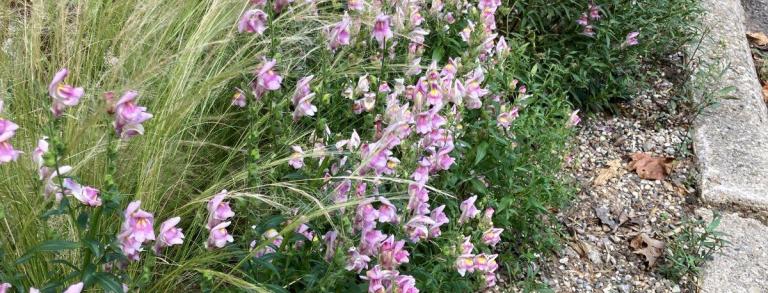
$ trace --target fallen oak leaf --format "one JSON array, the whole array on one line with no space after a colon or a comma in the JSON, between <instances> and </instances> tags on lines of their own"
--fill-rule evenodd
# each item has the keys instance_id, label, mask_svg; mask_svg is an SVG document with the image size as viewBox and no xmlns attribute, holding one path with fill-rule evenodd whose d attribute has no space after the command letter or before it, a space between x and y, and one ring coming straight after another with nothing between
<instances>
[{"instance_id":1,"label":"fallen oak leaf","mask_svg":"<svg viewBox=\"0 0 768 293\"><path fill-rule=\"evenodd\" d=\"M658 180L663 180L665 176L670 174L672 170L672 166L673 158L661 157L653 157L644 153L636 153L631 155L632 160L627 167L630 171L635 171L641 179Z\"/></svg>"},{"instance_id":2,"label":"fallen oak leaf","mask_svg":"<svg viewBox=\"0 0 768 293\"><path fill-rule=\"evenodd\" d=\"M607 163L608 167L599 170L598 175L593 182L593 186L600 186L605 184L612 178L617 177L623 175L621 167L621 159L615 159Z\"/></svg>"},{"instance_id":3,"label":"fallen oak leaf","mask_svg":"<svg viewBox=\"0 0 768 293\"><path fill-rule=\"evenodd\" d=\"M635 236L630 242L630 247L634 249L633 253L643 255L648 263L649 268L654 266L658 258L662 256L664 250L665 244L663 241L657 240L650 237L644 233L642 233Z\"/></svg>"},{"instance_id":4,"label":"fallen oak leaf","mask_svg":"<svg viewBox=\"0 0 768 293\"><path fill-rule=\"evenodd\" d=\"M751 43L756 45L759 46L764 46L768 45L768 36L761 32L747 32L747 37Z\"/></svg>"}]
</instances>

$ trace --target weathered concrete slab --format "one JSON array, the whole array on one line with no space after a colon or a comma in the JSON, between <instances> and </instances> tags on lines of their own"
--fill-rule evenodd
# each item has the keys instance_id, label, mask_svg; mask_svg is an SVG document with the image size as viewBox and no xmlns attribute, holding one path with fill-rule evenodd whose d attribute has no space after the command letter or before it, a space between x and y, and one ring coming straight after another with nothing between
<instances>
[{"instance_id":1,"label":"weathered concrete slab","mask_svg":"<svg viewBox=\"0 0 768 293\"><path fill-rule=\"evenodd\" d=\"M739 217L735 214L723 214L719 230L730 235L728 239L732 243L723 250L722 254L715 256L714 260L707 262L703 270L701 287L703 293L761 293L768 292L768 227L753 219ZM711 218L712 211L702 209L696 212L701 214L706 218Z\"/></svg>"},{"instance_id":2,"label":"weathered concrete slab","mask_svg":"<svg viewBox=\"0 0 768 293\"><path fill-rule=\"evenodd\" d=\"M697 156L700 170L700 187L702 198L705 202L726 207L733 207L764 211L768 209L768 111L764 102L745 35L745 15L740 0L701 0L706 12L702 23L712 29L703 41L700 48L702 71L709 67L722 68L724 64L730 64L727 71L719 79L708 81L709 86L702 91L714 92L726 87L733 86L732 98L719 100L719 105L708 109L694 122L694 150Z\"/></svg>"},{"instance_id":3,"label":"weathered concrete slab","mask_svg":"<svg viewBox=\"0 0 768 293\"><path fill-rule=\"evenodd\" d=\"M746 22L747 30L752 32L757 31L768 33L768 0L741 0L746 13Z\"/></svg>"}]
</instances>

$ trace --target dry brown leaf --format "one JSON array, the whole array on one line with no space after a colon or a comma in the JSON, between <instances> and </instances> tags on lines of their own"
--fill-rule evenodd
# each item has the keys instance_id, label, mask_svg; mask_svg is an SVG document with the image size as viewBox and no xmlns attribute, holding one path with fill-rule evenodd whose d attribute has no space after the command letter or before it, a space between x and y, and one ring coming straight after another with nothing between
<instances>
[{"instance_id":1,"label":"dry brown leaf","mask_svg":"<svg viewBox=\"0 0 768 293\"><path fill-rule=\"evenodd\" d=\"M643 255L648 263L649 267L653 267L655 264L657 259L662 256L664 251L665 243L662 241L654 239L650 237L644 233L642 233L635 236L630 242L630 247L634 249L634 253Z\"/></svg>"},{"instance_id":2,"label":"dry brown leaf","mask_svg":"<svg viewBox=\"0 0 768 293\"><path fill-rule=\"evenodd\" d=\"M653 157L644 153L636 153L631 155L632 160L627 167L630 170L635 170L641 179L659 180L663 180L665 176L670 174L672 170L672 166L673 158L661 157Z\"/></svg>"},{"instance_id":3,"label":"dry brown leaf","mask_svg":"<svg viewBox=\"0 0 768 293\"><path fill-rule=\"evenodd\" d=\"M765 102L768 103L768 82L766 82L766 84L762 87L762 91L764 99Z\"/></svg>"},{"instance_id":4,"label":"dry brown leaf","mask_svg":"<svg viewBox=\"0 0 768 293\"><path fill-rule=\"evenodd\" d=\"M618 225L612 218L612 217L608 208L602 207L598 207L594 209L596 215L603 225L608 225L611 229L615 229Z\"/></svg>"},{"instance_id":5,"label":"dry brown leaf","mask_svg":"<svg viewBox=\"0 0 768 293\"><path fill-rule=\"evenodd\" d=\"M768 36L761 32L751 32L747 33L748 40L749 38L750 43L754 44L758 46L764 46L768 45Z\"/></svg>"},{"instance_id":6,"label":"dry brown leaf","mask_svg":"<svg viewBox=\"0 0 768 293\"><path fill-rule=\"evenodd\" d=\"M617 177L623 175L621 167L621 159L616 159L608 162L608 167L599 170L598 175L593 182L593 186L600 186L605 184L612 178Z\"/></svg>"}]
</instances>

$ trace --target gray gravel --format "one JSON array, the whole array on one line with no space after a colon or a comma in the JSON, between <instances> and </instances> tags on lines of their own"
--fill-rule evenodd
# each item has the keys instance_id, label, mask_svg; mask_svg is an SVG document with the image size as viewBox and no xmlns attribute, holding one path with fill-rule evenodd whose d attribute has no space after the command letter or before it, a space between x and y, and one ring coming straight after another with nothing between
<instances>
[{"instance_id":1,"label":"gray gravel","mask_svg":"<svg viewBox=\"0 0 768 293\"><path fill-rule=\"evenodd\" d=\"M663 241L672 235L686 215L692 215L692 203L696 203L695 172L691 154L688 122L690 118L670 97L673 84L662 77L654 82L655 86L642 92L629 103L621 105L617 115L601 114L585 119L574 142L572 159L566 170L575 180L581 189L570 207L559 212L558 218L568 231L567 243L557 255L541 263L541 280L556 292L685 292L692 280L674 283L661 277L646 261L643 256L633 253L629 245L630 239L641 233ZM640 179L636 173L626 170L631 153L644 152L656 156L675 157L675 166L671 175L661 181ZM618 167L604 185L594 186L595 179L606 168L611 168L611 164Z\"/></svg>"}]
</instances>

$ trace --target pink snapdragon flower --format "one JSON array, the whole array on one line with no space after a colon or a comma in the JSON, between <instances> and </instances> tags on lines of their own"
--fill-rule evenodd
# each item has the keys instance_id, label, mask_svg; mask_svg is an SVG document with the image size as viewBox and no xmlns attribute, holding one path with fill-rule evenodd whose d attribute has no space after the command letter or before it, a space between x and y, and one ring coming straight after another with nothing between
<instances>
[{"instance_id":1,"label":"pink snapdragon flower","mask_svg":"<svg viewBox=\"0 0 768 293\"><path fill-rule=\"evenodd\" d=\"M382 242L388 237L379 230L373 229L368 230L363 232L358 249L359 249L360 253L367 255L372 256L378 253L380 247Z\"/></svg>"},{"instance_id":2,"label":"pink snapdragon flower","mask_svg":"<svg viewBox=\"0 0 768 293\"><path fill-rule=\"evenodd\" d=\"M359 274L363 269L368 269L368 264L371 260L369 256L360 253L355 247L351 247L348 251L347 264L346 262L345 269L349 271L354 271Z\"/></svg>"},{"instance_id":3,"label":"pink snapdragon flower","mask_svg":"<svg viewBox=\"0 0 768 293\"><path fill-rule=\"evenodd\" d=\"M461 215L458 223L464 223L477 216L481 212L476 208L475 203L477 196L472 196L460 204Z\"/></svg>"},{"instance_id":4,"label":"pink snapdragon flower","mask_svg":"<svg viewBox=\"0 0 768 293\"><path fill-rule=\"evenodd\" d=\"M56 73L48 88L49 94L53 99L53 103L51 110L55 117L59 117L62 115L65 108L74 106L78 104L80 99L84 95L84 91L82 87L78 87L76 88L70 85L62 83L68 74L68 70L65 67Z\"/></svg>"},{"instance_id":5,"label":"pink snapdragon flower","mask_svg":"<svg viewBox=\"0 0 768 293\"><path fill-rule=\"evenodd\" d=\"M589 11L589 18L593 20L599 20L601 17L599 7L600 6L596 5L590 3L588 7Z\"/></svg>"},{"instance_id":6,"label":"pink snapdragon flower","mask_svg":"<svg viewBox=\"0 0 768 293\"><path fill-rule=\"evenodd\" d=\"M82 203L86 205L94 207L101 206L102 202L101 198L99 196L100 191L93 187L88 186L84 186L78 183L70 178L64 179L64 187L77 199Z\"/></svg>"},{"instance_id":7,"label":"pink snapdragon flower","mask_svg":"<svg viewBox=\"0 0 768 293\"><path fill-rule=\"evenodd\" d=\"M461 254L463 255L467 255L472 254L473 251L475 246L473 245L475 244L471 243L471 236L468 236L464 237L464 240L461 245Z\"/></svg>"},{"instance_id":8,"label":"pink snapdragon flower","mask_svg":"<svg viewBox=\"0 0 768 293\"><path fill-rule=\"evenodd\" d=\"M256 78L251 85L255 96L257 100L261 98L267 91L274 91L280 89L283 77L278 74L274 69L276 62L275 60L269 60L265 58L259 69L256 73Z\"/></svg>"},{"instance_id":9,"label":"pink snapdragon flower","mask_svg":"<svg viewBox=\"0 0 768 293\"><path fill-rule=\"evenodd\" d=\"M428 238L429 234L429 227L434 226L436 222L429 217L422 215L416 215L407 222L405 226L405 230L408 235L411 242L416 243L420 241Z\"/></svg>"},{"instance_id":10,"label":"pink snapdragon flower","mask_svg":"<svg viewBox=\"0 0 768 293\"><path fill-rule=\"evenodd\" d=\"M232 100L231 105L236 106L242 108L246 106L246 102L247 100L245 94L241 89L237 88L236 87Z\"/></svg>"},{"instance_id":11,"label":"pink snapdragon flower","mask_svg":"<svg viewBox=\"0 0 768 293\"><path fill-rule=\"evenodd\" d=\"M295 169L301 169L304 165L304 153L301 147L297 145L295 145L291 147L294 151L290 157L288 164L294 168Z\"/></svg>"},{"instance_id":12,"label":"pink snapdragon flower","mask_svg":"<svg viewBox=\"0 0 768 293\"><path fill-rule=\"evenodd\" d=\"M0 164L5 163L7 163L12 161L16 161L21 153L20 151L15 150L11 144L7 142L3 141L4 142L0 142Z\"/></svg>"},{"instance_id":13,"label":"pink snapdragon flower","mask_svg":"<svg viewBox=\"0 0 768 293\"><path fill-rule=\"evenodd\" d=\"M4 119L0 119L0 142L4 142L7 141L15 135L15 131L19 128L18 125L9 120Z\"/></svg>"},{"instance_id":14,"label":"pink snapdragon flower","mask_svg":"<svg viewBox=\"0 0 768 293\"><path fill-rule=\"evenodd\" d=\"M626 36L626 40L624 42L623 46L627 47L630 46L634 46L639 44L638 40L639 32L631 32Z\"/></svg>"},{"instance_id":15,"label":"pink snapdragon flower","mask_svg":"<svg viewBox=\"0 0 768 293\"><path fill-rule=\"evenodd\" d=\"M318 109L315 105L311 104L311 102L315 95L315 92L305 96L301 98L301 99L295 107L293 114L293 120L298 121L301 117L308 116L314 116Z\"/></svg>"},{"instance_id":16,"label":"pink snapdragon flower","mask_svg":"<svg viewBox=\"0 0 768 293\"><path fill-rule=\"evenodd\" d=\"M0 164L9 162L17 160L17 159L21 152L14 149L13 146L7 141L15 135L15 131L19 128L18 125L10 121L11 120L0 119Z\"/></svg>"},{"instance_id":17,"label":"pink snapdragon flower","mask_svg":"<svg viewBox=\"0 0 768 293\"><path fill-rule=\"evenodd\" d=\"M291 100L293 105L297 106L303 98L311 94L312 92L309 84L313 81L314 75L310 75L302 78L297 82L295 90Z\"/></svg>"},{"instance_id":18,"label":"pink snapdragon flower","mask_svg":"<svg viewBox=\"0 0 768 293\"><path fill-rule=\"evenodd\" d=\"M332 261L336 253L337 248L339 243L338 239L338 232L333 230L329 231L322 237L325 244L325 254L324 259L329 262Z\"/></svg>"},{"instance_id":19,"label":"pink snapdragon flower","mask_svg":"<svg viewBox=\"0 0 768 293\"><path fill-rule=\"evenodd\" d=\"M238 27L238 31L241 33L245 32L250 33L255 33L259 35L263 34L266 29L268 17L266 13L259 9L250 9L245 12L242 16L239 22Z\"/></svg>"},{"instance_id":20,"label":"pink snapdragon flower","mask_svg":"<svg viewBox=\"0 0 768 293\"><path fill-rule=\"evenodd\" d=\"M292 103L295 109L293 115L294 121L298 121L298 119L304 116L314 116L315 112L317 111L317 107L311 104L312 99L314 98L315 94L311 92L309 85L314 76L310 75L303 78L298 81L296 89L292 98Z\"/></svg>"},{"instance_id":21,"label":"pink snapdragon flower","mask_svg":"<svg viewBox=\"0 0 768 293\"><path fill-rule=\"evenodd\" d=\"M470 272L474 272L475 268L474 259L474 255L469 255L463 254L465 255L460 255L457 259L455 263L455 269L456 267L458 273L463 277L467 272L472 273Z\"/></svg>"},{"instance_id":22,"label":"pink snapdragon flower","mask_svg":"<svg viewBox=\"0 0 768 293\"><path fill-rule=\"evenodd\" d=\"M474 257L473 263L474 261L474 269L478 271L489 273L493 273L498 269L498 265L495 260L498 255L496 254L479 254Z\"/></svg>"},{"instance_id":23,"label":"pink snapdragon flower","mask_svg":"<svg viewBox=\"0 0 768 293\"><path fill-rule=\"evenodd\" d=\"M353 224L354 229L361 231L367 231L373 229L376 225L375 221L379 216L378 210L373 207L371 203L362 203L357 207Z\"/></svg>"},{"instance_id":24,"label":"pink snapdragon flower","mask_svg":"<svg viewBox=\"0 0 768 293\"><path fill-rule=\"evenodd\" d=\"M49 145L47 141L47 137L43 137L42 139L38 140L38 144L32 154L32 158L33 162L37 165L38 169L39 179L43 180L50 175L50 168L45 166L44 157L45 153L48 153Z\"/></svg>"},{"instance_id":25,"label":"pink snapdragon flower","mask_svg":"<svg viewBox=\"0 0 768 293\"><path fill-rule=\"evenodd\" d=\"M305 224L301 224L297 228L295 232L303 236L308 240L312 241L315 237L315 233L311 230L309 226Z\"/></svg>"},{"instance_id":26,"label":"pink snapdragon flower","mask_svg":"<svg viewBox=\"0 0 768 293\"><path fill-rule=\"evenodd\" d=\"M445 224L449 223L449 220L445 213L444 214L445 205L442 205L432 210L430 214L430 218L434 221L434 224L430 226L429 237L436 238L440 236L441 232L440 227Z\"/></svg>"},{"instance_id":27,"label":"pink snapdragon flower","mask_svg":"<svg viewBox=\"0 0 768 293\"><path fill-rule=\"evenodd\" d=\"M361 277L361 278L369 281L368 292L373 293L394 292L387 289L387 285L391 284L391 279L397 276L400 272L389 270L382 270L380 265L376 265L372 269L367 271L365 277Z\"/></svg>"},{"instance_id":28,"label":"pink snapdragon flower","mask_svg":"<svg viewBox=\"0 0 768 293\"><path fill-rule=\"evenodd\" d=\"M154 218L152 214L140 209L141 201L132 201L127 207L124 213L124 221L121 228L121 233L117 236L120 242L120 246L123 253L129 259L135 261L139 260L139 253L143 250L141 246L145 242L156 239L153 228L153 224Z\"/></svg>"},{"instance_id":29,"label":"pink snapdragon flower","mask_svg":"<svg viewBox=\"0 0 768 293\"><path fill-rule=\"evenodd\" d=\"M137 135L143 135L144 133L143 123L154 116L146 111L148 108L139 106L136 103L138 93L135 91L128 91L122 96L116 104L115 111L115 119L114 126L118 136L124 139L130 138Z\"/></svg>"},{"instance_id":30,"label":"pink snapdragon flower","mask_svg":"<svg viewBox=\"0 0 768 293\"><path fill-rule=\"evenodd\" d=\"M581 26L587 26L589 23L588 17L587 13L582 13L580 17L576 22Z\"/></svg>"},{"instance_id":31,"label":"pink snapdragon flower","mask_svg":"<svg viewBox=\"0 0 768 293\"><path fill-rule=\"evenodd\" d=\"M492 222L493 215L495 211L492 207L489 207L484 210L483 218L482 219L483 223L490 225L493 225L493 220Z\"/></svg>"},{"instance_id":32,"label":"pink snapdragon flower","mask_svg":"<svg viewBox=\"0 0 768 293\"><path fill-rule=\"evenodd\" d=\"M382 14L379 14L376 18L373 28L373 36L379 43L381 47L385 47L385 41L393 38L393 33L391 29L391 23L390 16Z\"/></svg>"},{"instance_id":33,"label":"pink snapdragon flower","mask_svg":"<svg viewBox=\"0 0 768 293\"><path fill-rule=\"evenodd\" d=\"M496 287L496 277L495 273L485 273L484 275L484 279L486 288Z\"/></svg>"},{"instance_id":34,"label":"pink snapdragon flower","mask_svg":"<svg viewBox=\"0 0 768 293\"><path fill-rule=\"evenodd\" d=\"M123 253L129 260L134 261L138 261L140 258L139 253L143 250L141 242L135 240L132 236L130 232L126 230L122 232L122 233L118 235L118 239L121 243L119 245Z\"/></svg>"},{"instance_id":35,"label":"pink snapdragon flower","mask_svg":"<svg viewBox=\"0 0 768 293\"><path fill-rule=\"evenodd\" d=\"M494 246L499 242L500 242L500 235L503 231L505 229L499 228L490 228L483 233L482 237L483 243L487 245Z\"/></svg>"},{"instance_id":36,"label":"pink snapdragon flower","mask_svg":"<svg viewBox=\"0 0 768 293\"><path fill-rule=\"evenodd\" d=\"M209 237L205 245L207 249L219 248L223 248L226 244L234 241L233 236L229 234L226 228L232 223L230 222L222 222L209 229L210 231Z\"/></svg>"},{"instance_id":37,"label":"pink snapdragon flower","mask_svg":"<svg viewBox=\"0 0 768 293\"><path fill-rule=\"evenodd\" d=\"M348 0L347 3L348 9L354 11L364 11L365 9L364 4L364 0Z\"/></svg>"},{"instance_id":38,"label":"pink snapdragon flower","mask_svg":"<svg viewBox=\"0 0 768 293\"><path fill-rule=\"evenodd\" d=\"M499 57L503 57L509 54L510 50L504 37L505 36L500 36L495 48L497 56Z\"/></svg>"},{"instance_id":39,"label":"pink snapdragon flower","mask_svg":"<svg viewBox=\"0 0 768 293\"><path fill-rule=\"evenodd\" d=\"M379 197L381 204L378 209L378 221L381 223L398 223L397 209L388 199L383 197Z\"/></svg>"},{"instance_id":40,"label":"pink snapdragon flower","mask_svg":"<svg viewBox=\"0 0 768 293\"><path fill-rule=\"evenodd\" d=\"M394 269L401 264L409 262L409 252L404 249L405 241L403 240L395 241L394 236L390 234L381 244L379 251L379 264L386 269Z\"/></svg>"},{"instance_id":41,"label":"pink snapdragon flower","mask_svg":"<svg viewBox=\"0 0 768 293\"><path fill-rule=\"evenodd\" d=\"M511 125L511 124L519 115L519 109L516 105L510 111L499 114L497 118L497 125L505 129L508 129Z\"/></svg>"},{"instance_id":42,"label":"pink snapdragon flower","mask_svg":"<svg viewBox=\"0 0 768 293\"><path fill-rule=\"evenodd\" d=\"M206 228L211 229L215 226L224 221L230 218L235 216L235 214L231 208L229 202L223 200L229 195L227 190L223 190L215 195L207 204L207 209L209 214L208 218L208 222Z\"/></svg>"},{"instance_id":43,"label":"pink snapdragon flower","mask_svg":"<svg viewBox=\"0 0 768 293\"><path fill-rule=\"evenodd\" d=\"M155 234L153 228L154 216L150 213L140 209L141 201L132 201L128 206L124 214L125 220L123 224L123 230L130 232L130 235L137 241L142 243L151 240L155 240Z\"/></svg>"},{"instance_id":44,"label":"pink snapdragon flower","mask_svg":"<svg viewBox=\"0 0 768 293\"><path fill-rule=\"evenodd\" d=\"M407 209L416 215L424 215L429 213L429 196L428 189L422 184L416 183L412 183L408 185L409 200Z\"/></svg>"},{"instance_id":45,"label":"pink snapdragon flower","mask_svg":"<svg viewBox=\"0 0 768 293\"><path fill-rule=\"evenodd\" d=\"M0 293L6 293L10 288L11 290L12 286L10 283L1 283L0 286Z\"/></svg>"},{"instance_id":46,"label":"pink snapdragon flower","mask_svg":"<svg viewBox=\"0 0 768 293\"><path fill-rule=\"evenodd\" d=\"M84 285L84 283L82 282L78 282L80 283L77 283L68 287L67 289L62 292L64 293L78 293L82 292Z\"/></svg>"},{"instance_id":47,"label":"pink snapdragon flower","mask_svg":"<svg viewBox=\"0 0 768 293\"><path fill-rule=\"evenodd\" d=\"M569 119L566 125L568 127L574 127L578 125L580 123L581 119L578 115L578 112L581 110L575 110L570 114Z\"/></svg>"},{"instance_id":48,"label":"pink snapdragon flower","mask_svg":"<svg viewBox=\"0 0 768 293\"><path fill-rule=\"evenodd\" d=\"M341 21L340 21L330 28L328 32L329 42L329 49L334 51L342 46L350 45L350 30L349 32L350 25L350 21L349 16L345 13ZM361 0L351 0L354 1L363 1Z\"/></svg>"},{"instance_id":49,"label":"pink snapdragon flower","mask_svg":"<svg viewBox=\"0 0 768 293\"><path fill-rule=\"evenodd\" d=\"M56 179L56 177L69 173L72 169L71 166L66 165L64 166L60 166L58 170L54 171L45 179L45 183L44 194L46 200L49 199L52 195L55 196L55 200L58 204L62 198L66 190L61 190L61 186ZM0 143L0 147L3 145Z\"/></svg>"},{"instance_id":50,"label":"pink snapdragon flower","mask_svg":"<svg viewBox=\"0 0 768 293\"><path fill-rule=\"evenodd\" d=\"M266 246L256 251L255 255L257 258L263 256L267 254L275 253L276 251L275 249L280 247L284 239L275 229L270 229L262 233L262 238L265 240L271 241L271 245ZM252 249L257 245L256 240L254 240L250 245Z\"/></svg>"},{"instance_id":51,"label":"pink snapdragon flower","mask_svg":"<svg viewBox=\"0 0 768 293\"><path fill-rule=\"evenodd\" d=\"M400 275L395 278L395 282L394 286L397 286L391 292L406 293L419 293L419 289L415 285L415 280L412 276L406 275Z\"/></svg>"},{"instance_id":52,"label":"pink snapdragon flower","mask_svg":"<svg viewBox=\"0 0 768 293\"><path fill-rule=\"evenodd\" d=\"M165 247L170 247L170 246L183 244L184 235L181 228L176 227L182 218L179 217L174 217L167 220L161 224L158 234L158 238L154 245L153 250L156 254L159 254L161 249Z\"/></svg>"},{"instance_id":53,"label":"pink snapdragon flower","mask_svg":"<svg viewBox=\"0 0 768 293\"><path fill-rule=\"evenodd\" d=\"M288 6L289 4L293 2L293 0L275 0L273 5L273 9L276 14L280 14L284 8Z\"/></svg>"}]
</instances>

